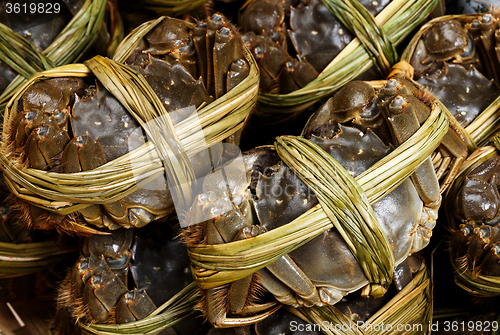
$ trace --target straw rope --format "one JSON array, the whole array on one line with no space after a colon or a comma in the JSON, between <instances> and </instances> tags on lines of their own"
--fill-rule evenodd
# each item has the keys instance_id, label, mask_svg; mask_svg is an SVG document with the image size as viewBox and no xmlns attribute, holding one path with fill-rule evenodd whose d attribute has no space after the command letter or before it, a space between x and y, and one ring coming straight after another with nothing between
<instances>
[{"instance_id":1,"label":"straw rope","mask_svg":"<svg viewBox=\"0 0 500 335\"><path fill-rule=\"evenodd\" d=\"M200 298L199 290L194 282L192 282L171 298L146 318L133 322L121 324L93 324L77 323L81 330L83 335L89 335L93 334L97 335L128 334L145 334L152 335L157 334L164 330L193 315L195 306L198 302Z\"/></svg>"},{"instance_id":2,"label":"straw rope","mask_svg":"<svg viewBox=\"0 0 500 335\"><path fill-rule=\"evenodd\" d=\"M466 127L462 127L458 122L454 116L449 113L450 127L454 129L461 137L467 145L470 155L463 164L454 178L451 185L447 189L445 195L445 208L449 226L454 229L458 229L458 224L452 212L452 202L465 179L474 169L492 157L497 151L494 147L488 146L484 146L490 141L499 143L497 137L492 135L500 129L500 95L489 106ZM468 269L460 268L453 258L451 261L455 271L455 282L467 292L474 295L483 296L495 296L500 294L500 278L487 276L475 275ZM401 59L410 62L416 50L417 45L427 31L433 27L436 23L449 20L456 20L463 24L472 22L475 19L479 19L482 14L469 14L467 15L454 15L442 16L434 19L425 24L415 35L403 53ZM451 161L446 162L440 157L436 157L434 164L444 170L450 165ZM477 148L482 145L483 147Z\"/></svg>"},{"instance_id":3,"label":"straw rope","mask_svg":"<svg viewBox=\"0 0 500 335\"><path fill-rule=\"evenodd\" d=\"M347 316L338 310L335 306L304 308L294 308L286 306L288 310L300 318L309 323L322 326L322 333L330 335L374 335L382 333L390 335L398 335L405 331L404 334L420 334L425 330L432 318L432 288L431 279L426 265L423 261L420 267L412 280L386 304L361 324L354 322ZM404 329L397 329L398 325Z\"/></svg>"},{"instance_id":4,"label":"straw rope","mask_svg":"<svg viewBox=\"0 0 500 335\"><path fill-rule=\"evenodd\" d=\"M381 28L369 11L356 0L347 0L343 1L329 0L322 0L326 7L359 39L365 48L370 54L379 71L385 76L389 74L393 65L397 62L397 53L385 30Z\"/></svg>"},{"instance_id":5,"label":"straw rope","mask_svg":"<svg viewBox=\"0 0 500 335\"><path fill-rule=\"evenodd\" d=\"M371 292L380 291L377 295L383 295L392 281L392 275L395 263L389 241L382 229L363 189L344 167L319 146L308 140L299 137L283 136L277 139L276 148L279 155L283 161L316 195L322 208L330 220L346 242L349 249L360 265L372 286Z\"/></svg>"},{"instance_id":6,"label":"straw rope","mask_svg":"<svg viewBox=\"0 0 500 335\"><path fill-rule=\"evenodd\" d=\"M498 146L498 134L491 139L496 147L490 146L481 147L468 157L462 166L461 169L453 183L448 190L445 197L446 203L445 209L449 226L453 229L459 229L458 224L453 214L453 200L457 195L459 189L469 174L475 169L494 156L500 153ZM450 261L454 269L455 283L469 294L481 297L491 297L500 295L500 277L483 275L473 273L470 269L460 266L456 260L452 258L451 248L450 250Z\"/></svg>"}]
</instances>

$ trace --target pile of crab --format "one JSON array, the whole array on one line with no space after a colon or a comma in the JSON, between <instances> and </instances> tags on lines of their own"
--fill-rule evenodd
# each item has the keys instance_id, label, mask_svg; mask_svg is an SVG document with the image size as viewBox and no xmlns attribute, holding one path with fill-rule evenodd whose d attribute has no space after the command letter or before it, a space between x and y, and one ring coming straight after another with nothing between
<instances>
[{"instance_id":1,"label":"pile of crab","mask_svg":"<svg viewBox=\"0 0 500 335\"><path fill-rule=\"evenodd\" d=\"M456 121L455 127L462 128L469 138L469 148L476 149L467 159L453 183L446 193L447 217L452 230L450 251L457 284L471 294L478 296L497 296L500 292L500 257L498 223L500 201L497 178L498 170L498 156L492 144L497 145L495 133L498 129L498 118L497 114L500 92L500 56L498 47L499 39L500 17L496 10L490 13L436 18L421 29L410 45L406 58L413 65L417 81L431 90L446 106ZM446 160L436 156L434 162L438 165Z\"/></svg>"},{"instance_id":2,"label":"pile of crab","mask_svg":"<svg viewBox=\"0 0 500 335\"><path fill-rule=\"evenodd\" d=\"M498 96L498 87L489 80L500 75L498 58L493 58L491 29L498 27L497 17L486 15L471 23L453 19L428 26L409 56L419 82L433 88L451 111L450 115L431 93L402 72L382 82L352 81L326 100L310 117L299 136L279 136L274 144L239 152L239 131L213 145L188 157L193 181L176 183L185 191L188 206L178 206L170 178L162 169L181 161L185 151L150 162L163 172L159 176L106 201L90 201L72 204L73 213L53 210L44 202L31 201L38 188L14 175L12 165L38 171L39 175L78 174L91 177L94 169L130 165L128 158L149 141L151 135L130 107L123 104L119 91L92 77L78 76L33 79L17 96L17 101L4 124L2 167L16 212L22 212L21 224L32 228L84 234L79 245L80 256L60 284L53 330L57 335L125 331L183 334L271 334L287 330L292 323L304 326L322 321L383 322L388 309L403 319L409 313L424 332L430 317L430 280L419 251L429 244L441 204L441 196L458 172L464 182L453 198L455 216L464 222L454 233L453 252L461 266L489 276L499 276L500 196L497 184L499 159L496 155L466 177L461 166L469 151L465 128L493 101L480 96L473 112L468 98L460 102L452 98L476 90ZM226 94L243 83L256 63L260 68L261 91L286 93L308 84L352 38L338 21L323 26L318 20L305 20L328 10L317 1L298 5L286 14L283 2L251 1L240 20L243 38L225 16L219 13L194 23L165 17L139 40L124 62L131 73L140 74L164 109L173 128L195 116L197 110L216 101L233 102ZM298 60L287 54L284 18L290 16L290 35ZM314 38L322 39L325 34L333 37L331 45L318 52ZM416 300L397 313L393 310L408 296ZM49 205L65 207L70 201L55 197ZM453 84L455 75L467 82L467 89ZM302 26L313 38L301 43ZM261 12L263 20L251 20Z\"/></svg>"},{"instance_id":3,"label":"pile of crab","mask_svg":"<svg viewBox=\"0 0 500 335\"><path fill-rule=\"evenodd\" d=\"M427 160L410 179L403 180L390 192L371 205L375 223L382 231L391 262L387 268L387 280L371 281L337 228L327 220L327 226L307 242L255 271L238 275L239 279L221 284L207 283L206 279L219 271L203 267L203 262L197 261L196 250L249 241L258 244L258 237L283 229L291 222L314 210L321 210L322 201L300 178L294 169L286 165L274 147L264 146L242 153L200 179L201 189L190 208L165 222L153 222L142 228L118 229L108 236L94 236L86 238L82 246L82 256L69 272L59 291L58 309L55 327L58 334L67 334L109 323L132 323L157 313L160 306L171 303L171 298L190 283L193 274L201 289L195 289L201 298L195 308L216 328L242 327L239 331L261 334L267 327L286 328L291 320L298 324L308 325L296 315L312 308L336 308L353 320L366 321L395 295L422 274L422 260L414 255L428 244L441 202L438 182L432 164ZM366 82L352 82L327 101L311 118L304 128L302 137L341 165L353 180L400 145L420 127L417 115L424 121L432 113L435 103L418 85L401 75L390 79L384 87L376 89ZM207 330L200 316L196 317L191 307L174 328L175 332L187 334L197 328L200 332L219 333L217 329ZM282 310L283 305L296 312L291 314ZM179 233L183 242L174 238ZM416 123L405 121L413 118ZM406 132L410 124L413 130Z\"/></svg>"}]
</instances>

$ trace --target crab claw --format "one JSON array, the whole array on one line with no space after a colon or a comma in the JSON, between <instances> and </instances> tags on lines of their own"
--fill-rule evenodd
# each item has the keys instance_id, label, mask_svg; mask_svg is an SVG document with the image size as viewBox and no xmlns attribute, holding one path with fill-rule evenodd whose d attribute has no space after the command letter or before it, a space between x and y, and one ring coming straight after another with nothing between
<instances>
[{"instance_id":1,"label":"crab claw","mask_svg":"<svg viewBox=\"0 0 500 335\"><path fill-rule=\"evenodd\" d=\"M249 73L249 66L247 62L244 58L240 58L242 59L237 60L231 64L230 70L227 74L226 85L226 91L228 91L235 87L247 77Z\"/></svg>"}]
</instances>

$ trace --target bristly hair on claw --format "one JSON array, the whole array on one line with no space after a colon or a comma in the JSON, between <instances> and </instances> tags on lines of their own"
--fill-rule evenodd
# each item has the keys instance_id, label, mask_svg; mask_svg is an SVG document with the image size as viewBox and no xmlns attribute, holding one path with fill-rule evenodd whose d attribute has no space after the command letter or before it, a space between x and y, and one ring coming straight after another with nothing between
<instances>
[{"instance_id":1,"label":"bristly hair on claw","mask_svg":"<svg viewBox=\"0 0 500 335\"><path fill-rule=\"evenodd\" d=\"M213 309L219 311L221 315L226 315L228 311L227 308L227 304L228 294L231 284L225 284L220 286L213 288ZM200 290L200 294L201 298L199 302L195 305L194 309L200 311L205 319L208 319L209 315L207 298L207 294L206 290Z\"/></svg>"}]
</instances>

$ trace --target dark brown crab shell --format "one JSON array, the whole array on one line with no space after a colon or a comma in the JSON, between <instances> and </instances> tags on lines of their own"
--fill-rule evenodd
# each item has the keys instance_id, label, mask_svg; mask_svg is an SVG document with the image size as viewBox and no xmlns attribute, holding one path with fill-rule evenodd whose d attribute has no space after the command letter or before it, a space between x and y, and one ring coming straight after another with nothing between
<instances>
[{"instance_id":1,"label":"dark brown crab shell","mask_svg":"<svg viewBox=\"0 0 500 335\"><path fill-rule=\"evenodd\" d=\"M421 76L417 82L432 91L455 117L460 124L465 127L469 124L500 95L500 90L494 82L489 80L471 65L467 71L463 66L459 65L444 63L443 68L432 73Z\"/></svg>"},{"instance_id":2,"label":"dark brown crab shell","mask_svg":"<svg viewBox=\"0 0 500 335\"><path fill-rule=\"evenodd\" d=\"M284 26L285 12L285 1L281 0L263 1L258 0L252 2L244 11L239 21L239 25L244 33L253 32L259 35L263 35L268 37L275 42L281 45L285 42Z\"/></svg>"},{"instance_id":3,"label":"dark brown crab shell","mask_svg":"<svg viewBox=\"0 0 500 335\"><path fill-rule=\"evenodd\" d=\"M280 94L287 94L303 87L318 76L321 71L352 41L354 37L348 30L330 11L320 0L313 0L289 4L273 1L258 0L250 3L243 13L246 22L253 14L253 21L259 20L262 24L256 30L246 23L242 25L245 42L256 58L265 59L270 59L270 61L259 64L261 71L261 84L260 91L267 93ZM279 30L276 25L276 17L274 9L278 7L285 12L285 24L291 45L287 46L281 43L275 38L266 32ZM385 0L383 1L359 1L372 15L376 15L391 1ZM307 72L298 76L289 75L294 69L307 68ZM256 38L256 33L261 38ZM292 64L290 58L294 59ZM255 50L258 46L260 50Z\"/></svg>"},{"instance_id":4,"label":"dark brown crab shell","mask_svg":"<svg viewBox=\"0 0 500 335\"><path fill-rule=\"evenodd\" d=\"M290 38L301 59L305 57L312 66L320 73L335 57L354 37L349 31L329 10L329 9L318 0L311 0L308 6L298 9L292 8L290 18L290 28L289 32Z\"/></svg>"},{"instance_id":5,"label":"dark brown crab shell","mask_svg":"<svg viewBox=\"0 0 500 335\"><path fill-rule=\"evenodd\" d=\"M500 65L497 49L498 40L495 36L495 30L498 25L498 13L493 12L479 15L458 16L440 20L430 25L428 30L424 32L417 44L410 61L415 70L415 76L419 82L437 91L436 95L443 100L445 105L462 125L467 125L499 95ZM477 107L471 105L475 99Z\"/></svg>"}]
</instances>

